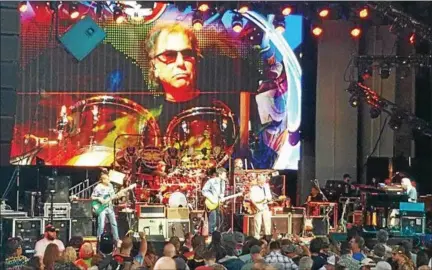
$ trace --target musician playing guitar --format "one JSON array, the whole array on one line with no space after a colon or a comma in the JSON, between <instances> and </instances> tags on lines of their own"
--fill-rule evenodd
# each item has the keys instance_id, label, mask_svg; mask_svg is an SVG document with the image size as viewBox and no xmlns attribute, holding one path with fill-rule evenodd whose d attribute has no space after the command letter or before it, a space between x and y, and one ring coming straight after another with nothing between
<instances>
[{"instance_id":1,"label":"musician playing guitar","mask_svg":"<svg viewBox=\"0 0 432 270\"><path fill-rule=\"evenodd\" d=\"M272 235L271 228L271 217L272 215L268 205L272 200L272 195L269 184L266 182L267 178L265 174L260 174L257 178L257 184L252 186L250 192L250 198L253 204L256 211L254 218L254 226L255 238L260 239L261 225L264 224L264 232L266 237L270 237Z\"/></svg>"},{"instance_id":2,"label":"musician playing guitar","mask_svg":"<svg viewBox=\"0 0 432 270\"><path fill-rule=\"evenodd\" d=\"M98 239L102 235L104 231L105 220L106 216L109 220L111 227L111 232L116 242L119 240L117 220L116 220L114 211L112 203L112 199L116 196L113 186L110 182L108 174L102 173L100 177L100 183L96 185L94 189L91 197L94 203L98 202L102 205L109 205L101 211L96 211L98 224L97 233Z\"/></svg>"},{"instance_id":3,"label":"musician playing guitar","mask_svg":"<svg viewBox=\"0 0 432 270\"><path fill-rule=\"evenodd\" d=\"M226 169L222 168L218 168L216 171L216 177L211 178L207 181L202 189L202 193L204 197L208 200L214 202L218 202L222 200L224 196L225 192L225 182L227 179L227 173ZM209 227L209 234L212 234L213 231L217 230L220 220L220 211L218 206L214 209L210 209L208 217Z\"/></svg>"}]
</instances>

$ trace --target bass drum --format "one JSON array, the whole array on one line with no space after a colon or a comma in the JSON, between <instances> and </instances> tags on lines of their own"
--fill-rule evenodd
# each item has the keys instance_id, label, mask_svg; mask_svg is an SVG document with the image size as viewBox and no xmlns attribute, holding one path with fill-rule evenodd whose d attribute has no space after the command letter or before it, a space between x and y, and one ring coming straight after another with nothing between
<instances>
[{"instance_id":1,"label":"bass drum","mask_svg":"<svg viewBox=\"0 0 432 270\"><path fill-rule=\"evenodd\" d=\"M174 208L188 207L188 202L186 197L183 193L179 192L174 192L169 196L168 205L169 207Z\"/></svg>"}]
</instances>

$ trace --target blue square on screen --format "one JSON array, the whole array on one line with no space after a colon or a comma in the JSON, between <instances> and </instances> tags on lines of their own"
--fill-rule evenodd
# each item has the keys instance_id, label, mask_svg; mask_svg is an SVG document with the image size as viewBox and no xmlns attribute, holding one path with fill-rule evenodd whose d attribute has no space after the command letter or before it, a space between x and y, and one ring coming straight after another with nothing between
<instances>
[{"instance_id":1,"label":"blue square on screen","mask_svg":"<svg viewBox=\"0 0 432 270\"><path fill-rule=\"evenodd\" d=\"M60 36L60 41L68 52L74 56L78 61L82 60L96 48L103 40L106 36L105 32L102 28L98 26L96 22L92 20L88 15L73 25L61 38Z\"/></svg>"}]
</instances>

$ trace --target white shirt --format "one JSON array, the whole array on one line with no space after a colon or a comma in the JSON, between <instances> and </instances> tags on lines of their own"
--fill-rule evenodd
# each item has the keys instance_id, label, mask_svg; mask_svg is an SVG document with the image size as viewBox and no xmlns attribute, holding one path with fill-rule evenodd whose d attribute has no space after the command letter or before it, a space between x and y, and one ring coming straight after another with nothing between
<instances>
[{"instance_id":1,"label":"white shirt","mask_svg":"<svg viewBox=\"0 0 432 270\"><path fill-rule=\"evenodd\" d=\"M61 240L57 239L51 241L46 238L43 238L36 243L35 248L35 256L42 257L43 257L47 246L52 243L56 244L61 252L65 250L64 244L63 244Z\"/></svg>"},{"instance_id":2,"label":"white shirt","mask_svg":"<svg viewBox=\"0 0 432 270\"><path fill-rule=\"evenodd\" d=\"M251 188L250 193L250 197L253 203L257 205L258 210L262 210L261 211L268 208L267 202L272 200L272 194L268 183L266 183L262 186L255 185ZM261 209L259 205L263 203L266 205L261 205L264 207Z\"/></svg>"}]
</instances>

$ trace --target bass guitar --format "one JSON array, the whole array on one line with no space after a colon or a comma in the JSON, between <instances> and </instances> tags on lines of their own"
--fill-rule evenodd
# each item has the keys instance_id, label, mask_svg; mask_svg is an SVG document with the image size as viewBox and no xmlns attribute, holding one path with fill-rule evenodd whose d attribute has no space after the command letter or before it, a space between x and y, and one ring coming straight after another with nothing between
<instances>
[{"instance_id":1,"label":"bass guitar","mask_svg":"<svg viewBox=\"0 0 432 270\"><path fill-rule=\"evenodd\" d=\"M106 195L102 198L105 202L106 203L102 203L98 200L93 200L92 202L92 206L93 212L97 215L98 215L107 208L111 204L112 200L116 199L122 196L124 192L135 188L137 184L133 184L128 187L121 190L113 196L107 195Z\"/></svg>"},{"instance_id":2,"label":"bass guitar","mask_svg":"<svg viewBox=\"0 0 432 270\"><path fill-rule=\"evenodd\" d=\"M206 198L205 203L205 204L209 211L211 211L217 209L220 205L222 203L226 201L243 195L243 192L239 192L239 193L225 197L219 200L215 199Z\"/></svg>"}]
</instances>

